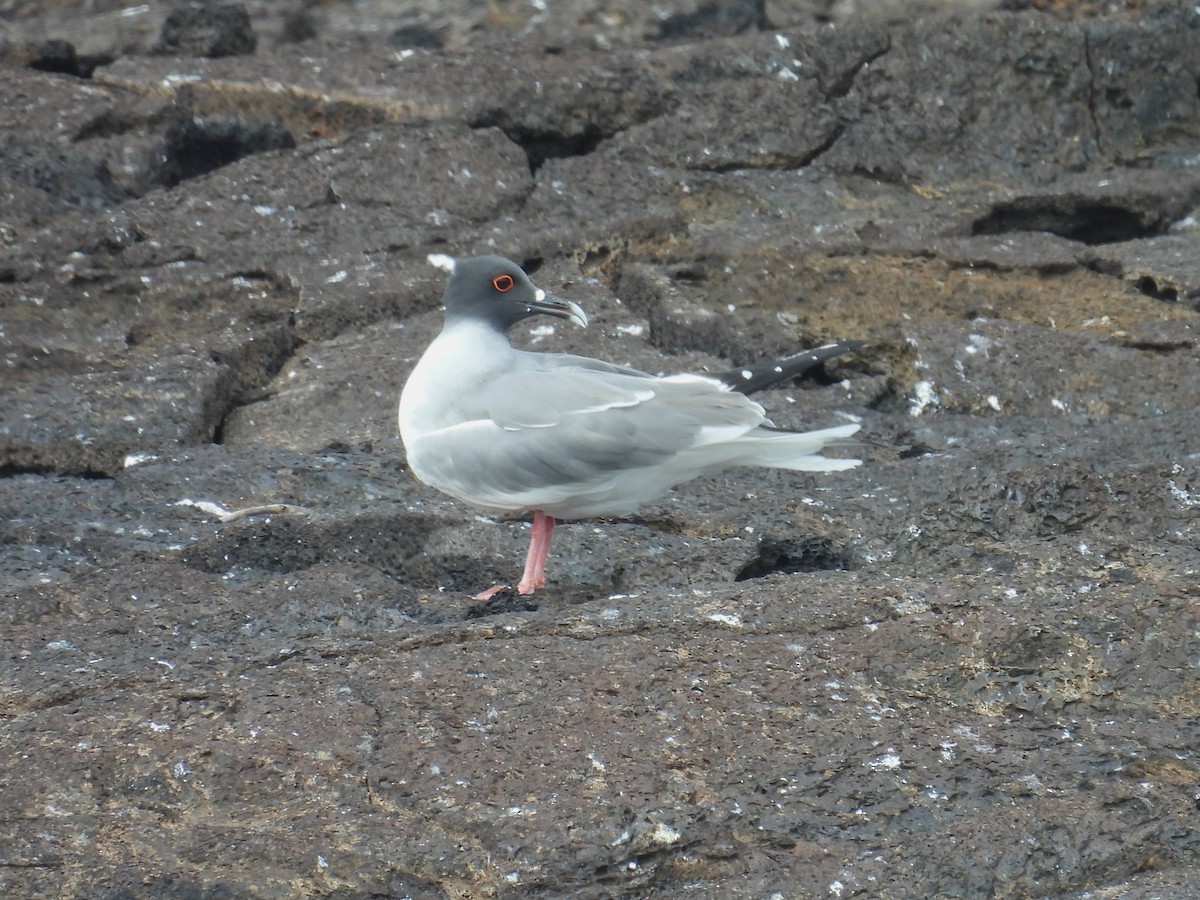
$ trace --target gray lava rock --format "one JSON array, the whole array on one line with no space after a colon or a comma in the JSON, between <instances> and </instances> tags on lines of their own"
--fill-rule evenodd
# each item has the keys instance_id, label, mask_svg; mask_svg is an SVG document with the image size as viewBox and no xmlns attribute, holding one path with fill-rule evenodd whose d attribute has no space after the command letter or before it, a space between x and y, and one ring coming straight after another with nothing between
<instances>
[{"instance_id":1,"label":"gray lava rock","mask_svg":"<svg viewBox=\"0 0 1200 900\"><path fill-rule=\"evenodd\" d=\"M245 6L240 3L202 2L188 2L171 10L164 21L158 43L154 48L157 53L190 56L203 56L213 58L254 53L257 43L250 16Z\"/></svg>"},{"instance_id":2,"label":"gray lava rock","mask_svg":"<svg viewBox=\"0 0 1200 900\"><path fill-rule=\"evenodd\" d=\"M216 117L207 119L185 116L175 120L167 127L156 178L164 187L173 187L183 180L208 173L249 155L272 150L289 149L296 147L295 137L279 122L247 121L238 118Z\"/></svg>"},{"instance_id":3,"label":"gray lava rock","mask_svg":"<svg viewBox=\"0 0 1200 900\"><path fill-rule=\"evenodd\" d=\"M1200 875L1196 828L1200 606L1200 272L1196 10L1171 5L928 11L879 3L518 3L155 5L116 10L75 0L13 7L0 63L0 654L0 895L18 897L469 897L1190 896ZM593 355L654 372L719 371L827 340L862 338L859 350L757 396L781 428L861 422L860 469L826 475L737 469L700 478L623 520L564 523L557 531L547 590L475 603L467 594L512 579L529 538L523 517L484 516L414 481L394 421L405 377L442 322L433 254L505 253L589 311L589 329L533 319L513 335L522 347Z\"/></svg>"},{"instance_id":4,"label":"gray lava rock","mask_svg":"<svg viewBox=\"0 0 1200 900\"><path fill-rule=\"evenodd\" d=\"M727 0L727 2L713 2L703 3L694 12L677 12L666 16L660 25L659 38L665 40L688 39L700 39L740 33L750 29L762 30L768 27L765 0Z\"/></svg>"}]
</instances>

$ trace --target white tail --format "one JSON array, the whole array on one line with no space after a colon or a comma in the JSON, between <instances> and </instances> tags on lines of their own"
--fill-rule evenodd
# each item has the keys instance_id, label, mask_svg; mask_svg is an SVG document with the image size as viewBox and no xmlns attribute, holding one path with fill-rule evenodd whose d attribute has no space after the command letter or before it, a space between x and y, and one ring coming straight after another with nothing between
<instances>
[{"instance_id":1,"label":"white tail","mask_svg":"<svg viewBox=\"0 0 1200 900\"><path fill-rule=\"evenodd\" d=\"M742 452L737 463L802 471L841 471L860 465L862 461L858 459L830 458L819 455L822 449L854 435L861 428L857 423L812 431L796 433L756 430L749 432L742 439L735 442Z\"/></svg>"}]
</instances>

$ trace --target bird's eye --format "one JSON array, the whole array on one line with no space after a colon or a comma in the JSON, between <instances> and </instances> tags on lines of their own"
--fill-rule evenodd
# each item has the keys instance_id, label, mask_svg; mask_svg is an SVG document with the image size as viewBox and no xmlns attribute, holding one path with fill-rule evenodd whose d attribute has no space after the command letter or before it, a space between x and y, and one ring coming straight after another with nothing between
<instances>
[{"instance_id":1,"label":"bird's eye","mask_svg":"<svg viewBox=\"0 0 1200 900\"><path fill-rule=\"evenodd\" d=\"M515 282L512 276L507 274L501 274L492 279L492 284L495 289L500 292L506 292L510 290L515 286Z\"/></svg>"}]
</instances>

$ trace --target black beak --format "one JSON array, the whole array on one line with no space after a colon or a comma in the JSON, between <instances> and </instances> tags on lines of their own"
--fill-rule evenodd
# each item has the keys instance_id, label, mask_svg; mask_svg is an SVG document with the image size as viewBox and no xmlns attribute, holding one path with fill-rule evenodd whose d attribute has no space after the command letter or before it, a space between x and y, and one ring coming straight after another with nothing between
<instances>
[{"instance_id":1,"label":"black beak","mask_svg":"<svg viewBox=\"0 0 1200 900\"><path fill-rule=\"evenodd\" d=\"M574 302L548 293L540 289L537 289L534 302L527 304L531 312L542 313L570 320L582 327L587 327L588 319L583 309Z\"/></svg>"}]
</instances>

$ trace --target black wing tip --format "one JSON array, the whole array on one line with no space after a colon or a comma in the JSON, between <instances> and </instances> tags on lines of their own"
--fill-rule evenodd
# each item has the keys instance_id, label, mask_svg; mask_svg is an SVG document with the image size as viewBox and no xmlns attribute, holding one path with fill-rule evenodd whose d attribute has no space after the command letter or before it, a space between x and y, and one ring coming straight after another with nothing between
<instances>
[{"instance_id":1,"label":"black wing tip","mask_svg":"<svg viewBox=\"0 0 1200 900\"><path fill-rule=\"evenodd\" d=\"M763 361L754 365L714 374L715 378L734 390L744 393L751 393L787 379L801 375L828 360L863 347L869 342L863 340L852 340L830 343L799 351L793 354Z\"/></svg>"},{"instance_id":2,"label":"black wing tip","mask_svg":"<svg viewBox=\"0 0 1200 900\"><path fill-rule=\"evenodd\" d=\"M832 342L798 352L795 356L799 356L805 353L819 355L823 358L830 358L866 346L869 342L865 340L849 340L845 341Z\"/></svg>"}]
</instances>

